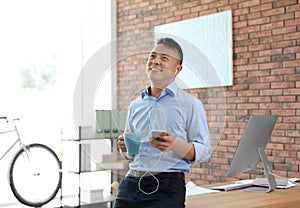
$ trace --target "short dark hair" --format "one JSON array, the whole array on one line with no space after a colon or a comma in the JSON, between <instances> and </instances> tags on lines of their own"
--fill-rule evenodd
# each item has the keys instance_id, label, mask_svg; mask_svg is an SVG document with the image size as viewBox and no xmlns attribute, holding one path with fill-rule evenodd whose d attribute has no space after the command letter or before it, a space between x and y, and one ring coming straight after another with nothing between
<instances>
[{"instance_id":1,"label":"short dark hair","mask_svg":"<svg viewBox=\"0 0 300 208\"><path fill-rule=\"evenodd\" d=\"M157 46L158 44L162 44L166 45L166 46L174 49L178 52L180 60L179 59L180 65L182 65L183 59L183 53L181 47L176 41L171 38L166 37L164 38L160 38L157 42Z\"/></svg>"}]
</instances>

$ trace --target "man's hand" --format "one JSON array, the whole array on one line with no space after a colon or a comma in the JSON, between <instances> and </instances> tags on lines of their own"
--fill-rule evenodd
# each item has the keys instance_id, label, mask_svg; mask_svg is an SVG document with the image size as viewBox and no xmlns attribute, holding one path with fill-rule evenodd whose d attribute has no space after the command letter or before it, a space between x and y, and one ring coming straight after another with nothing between
<instances>
[{"instance_id":1,"label":"man's hand","mask_svg":"<svg viewBox=\"0 0 300 208\"><path fill-rule=\"evenodd\" d=\"M195 154L194 145L191 143L186 142L179 140L174 137L170 131L166 131L166 135L160 135L158 138L160 139L156 139L152 137L150 137L150 141L151 145L163 152L170 150L174 151L176 153L182 157L192 161L195 159Z\"/></svg>"},{"instance_id":2,"label":"man's hand","mask_svg":"<svg viewBox=\"0 0 300 208\"><path fill-rule=\"evenodd\" d=\"M118 147L122 152L127 152L126 145L125 146L124 136L122 135L121 134L118 138L118 143L117 141Z\"/></svg>"},{"instance_id":3,"label":"man's hand","mask_svg":"<svg viewBox=\"0 0 300 208\"><path fill-rule=\"evenodd\" d=\"M172 146L176 139L173 136L171 132L168 131L167 130L165 135L160 135L156 138L150 137L150 141L151 145L155 147L161 151L164 152L170 150Z\"/></svg>"}]
</instances>

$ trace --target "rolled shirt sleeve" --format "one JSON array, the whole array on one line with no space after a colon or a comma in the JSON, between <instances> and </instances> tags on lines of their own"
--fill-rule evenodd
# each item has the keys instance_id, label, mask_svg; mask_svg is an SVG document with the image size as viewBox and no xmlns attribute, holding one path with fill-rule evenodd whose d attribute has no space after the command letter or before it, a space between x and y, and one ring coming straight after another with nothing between
<instances>
[{"instance_id":1,"label":"rolled shirt sleeve","mask_svg":"<svg viewBox=\"0 0 300 208\"><path fill-rule=\"evenodd\" d=\"M196 100L193 107L194 108L189 108L191 109L189 117L188 130L188 141L190 141L193 143L195 151L195 160L191 162L202 162L206 161L210 158L211 154L211 145L206 115L204 108L201 102L197 99Z\"/></svg>"}]
</instances>

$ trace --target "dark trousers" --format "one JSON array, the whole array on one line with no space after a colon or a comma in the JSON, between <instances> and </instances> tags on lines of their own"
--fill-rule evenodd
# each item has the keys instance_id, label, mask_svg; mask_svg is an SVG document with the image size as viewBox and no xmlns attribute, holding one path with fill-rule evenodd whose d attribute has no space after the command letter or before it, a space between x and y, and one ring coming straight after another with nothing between
<instances>
[{"instance_id":1,"label":"dark trousers","mask_svg":"<svg viewBox=\"0 0 300 208\"><path fill-rule=\"evenodd\" d=\"M120 182L118 194L114 207L115 208L185 208L185 183L184 179L178 178L159 178L159 186L158 190L154 193L150 194L146 194L139 190L139 178L131 177L132 176L127 176ZM152 177L143 177L140 182L140 187L144 192L149 193L154 191L157 187L157 181Z\"/></svg>"}]
</instances>

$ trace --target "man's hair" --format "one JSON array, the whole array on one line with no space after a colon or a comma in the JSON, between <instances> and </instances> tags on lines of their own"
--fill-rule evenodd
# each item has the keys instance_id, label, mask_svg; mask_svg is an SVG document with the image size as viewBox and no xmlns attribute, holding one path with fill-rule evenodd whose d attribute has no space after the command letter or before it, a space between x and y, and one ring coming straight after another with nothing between
<instances>
[{"instance_id":1,"label":"man's hair","mask_svg":"<svg viewBox=\"0 0 300 208\"><path fill-rule=\"evenodd\" d=\"M182 65L183 59L183 53L180 45L175 41L171 38L165 37L166 38L161 38L157 41L157 45L159 44L163 44L170 48L172 48L176 50L178 52L180 60L179 59L180 65Z\"/></svg>"}]
</instances>

